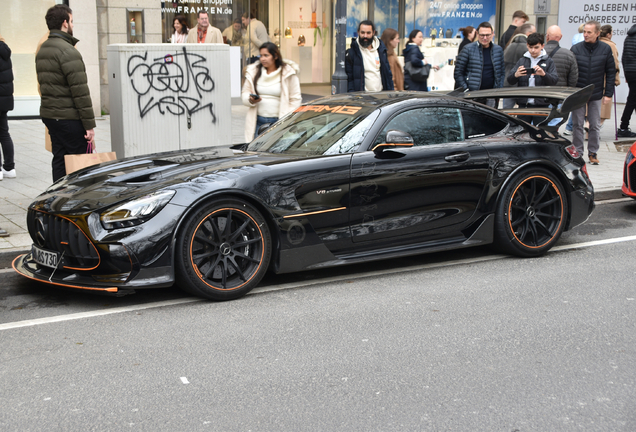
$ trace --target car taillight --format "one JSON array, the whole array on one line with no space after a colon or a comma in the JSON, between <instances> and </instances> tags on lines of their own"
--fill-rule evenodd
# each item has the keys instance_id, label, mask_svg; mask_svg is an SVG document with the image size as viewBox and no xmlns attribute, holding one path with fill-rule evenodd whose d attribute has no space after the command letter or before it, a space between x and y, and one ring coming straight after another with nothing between
<instances>
[{"instance_id":1,"label":"car taillight","mask_svg":"<svg viewBox=\"0 0 636 432\"><path fill-rule=\"evenodd\" d=\"M579 158L580 156L580 155L575 146L576 145L571 145L567 147L566 146L566 151L574 158Z\"/></svg>"}]
</instances>

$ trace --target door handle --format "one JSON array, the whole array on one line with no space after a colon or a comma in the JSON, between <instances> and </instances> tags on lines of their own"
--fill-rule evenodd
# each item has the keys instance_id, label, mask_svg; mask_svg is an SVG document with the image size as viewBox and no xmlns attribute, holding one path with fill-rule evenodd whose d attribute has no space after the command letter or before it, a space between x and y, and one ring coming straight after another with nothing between
<instances>
[{"instance_id":1,"label":"door handle","mask_svg":"<svg viewBox=\"0 0 636 432\"><path fill-rule=\"evenodd\" d=\"M456 153L449 155L445 156L445 160L449 162L461 162L465 161L469 159L470 155L468 152L459 152L461 153Z\"/></svg>"}]
</instances>

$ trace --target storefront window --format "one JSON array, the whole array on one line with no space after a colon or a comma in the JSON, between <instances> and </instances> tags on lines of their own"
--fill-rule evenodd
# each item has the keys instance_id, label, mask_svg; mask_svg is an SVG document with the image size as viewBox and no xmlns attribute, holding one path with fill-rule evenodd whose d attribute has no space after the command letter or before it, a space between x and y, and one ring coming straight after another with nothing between
<instances>
[{"instance_id":1,"label":"storefront window","mask_svg":"<svg viewBox=\"0 0 636 432\"><path fill-rule=\"evenodd\" d=\"M399 0L375 0L374 11L374 23L376 27L378 35L382 35L382 32L387 28L391 28L397 30L399 29Z\"/></svg>"},{"instance_id":2,"label":"storefront window","mask_svg":"<svg viewBox=\"0 0 636 432\"><path fill-rule=\"evenodd\" d=\"M22 0L12 2L7 13L0 14L0 25L1 33L12 52L11 59L13 68L15 109L8 114L12 116L33 115L34 110L30 106L35 106L35 113L39 112L39 97L35 67L35 52L39 41L49 32L44 18L48 9L57 3L62 3L62 1Z\"/></svg>"},{"instance_id":3,"label":"storefront window","mask_svg":"<svg viewBox=\"0 0 636 432\"><path fill-rule=\"evenodd\" d=\"M180 1L164 2L162 9L163 41L170 42L174 32L173 25L174 17L180 14L186 17L189 29L197 25L197 10L208 10L210 24L223 32L231 26L234 20L241 19L244 13L250 14L263 23L267 29L269 38L273 42L280 48L283 58L296 62L300 68L300 84L329 83L333 72L331 69L333 33L332 0L209 0L205 3L178 0ZM250 26L242 27L244 33L242 62L244 67L248 58L249 36Z\"/></svg>"},{"instance_id":4,"label":"storefront window","mask_svg":"<svg viewBox=\"0 0 636 432\"><path fill-rule=\"evenodd\" d=\"M203 10L208 11L209 23L223 32L226 28L230 27L235 19L240 19L242 14L249 9L249 1L217 0L209 0L205 2L197 1L167 1L163 2L162 12L163 40L169 43L174 32L173 24L175 16L180 15L185 16L189 29L197 26L197 14L199 10Z\"/></svg>"},{"instance_id":5,"label":"storefront window","mask_svg":"<svg viewBox=\"0 0 636 432\"><path fill-rule=\"evenodd\" d=\"M368 14L368 0L347 0L347 10L346 33L347 38L357 37L357 31L358 25L361 21L369 19Z\"/></svg>"}]
</instances>

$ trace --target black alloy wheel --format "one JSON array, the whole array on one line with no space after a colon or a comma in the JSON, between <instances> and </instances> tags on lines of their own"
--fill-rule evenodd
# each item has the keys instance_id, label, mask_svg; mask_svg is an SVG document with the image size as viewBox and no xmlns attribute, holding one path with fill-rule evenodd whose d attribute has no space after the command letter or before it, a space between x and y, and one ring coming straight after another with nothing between
<instances>
[{"instance_id":1,"label":"black alloy wheel","mask_svg":"<svg viewBox=\"0 0 636 432\"><path fill-rule=\"evenodd\" d=\"M497 206L495 233L495 244L504 252L523 257L539 256L546 253L559 239L564 229L568 212L568 206L563 187L553 174L543 169L526 169L515 176L502 193Z\"/></svg>"},{"instance_id":2,"label":"black alloy wheel","mask_svg":"<svg viewBox=\"0 0 636 432\"><path fill-rule=\"evenodd\" d=\"M177 239L177 281L179 286L192 294L219 301L236 299L248 293L258 284L266 272L271 255L271 237L266 221L260 213L248 203L237 199L227 199L212 202L189 217Z\"/></svg>"}]
</instances>

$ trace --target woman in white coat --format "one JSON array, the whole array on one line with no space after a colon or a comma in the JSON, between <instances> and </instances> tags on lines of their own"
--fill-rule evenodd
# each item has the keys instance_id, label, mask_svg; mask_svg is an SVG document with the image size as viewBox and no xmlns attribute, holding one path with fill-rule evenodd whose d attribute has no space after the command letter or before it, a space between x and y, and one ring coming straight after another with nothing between
<instances>
[{"instance_id":1,"label":"woman in white coat","mask_svg":"<svg viewBox=\"0 0 636 432\"><path fill-rule=\"evenodd\" d=\"M280 118L293 111L301 105L302 98L299 80L299 69L297 64L289 60L283 60L277 46L271 42L267 42L260 46L260 60L248 66L246 70L244 83L242 91L242 103L250 108L246 116L245 129L245 138L248 143L258 135L258 129L261 125L275 122Z\"/></svg>"}]
</instances>

